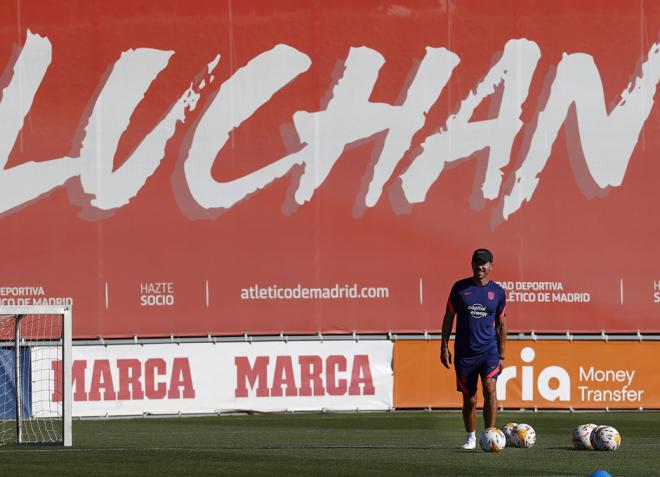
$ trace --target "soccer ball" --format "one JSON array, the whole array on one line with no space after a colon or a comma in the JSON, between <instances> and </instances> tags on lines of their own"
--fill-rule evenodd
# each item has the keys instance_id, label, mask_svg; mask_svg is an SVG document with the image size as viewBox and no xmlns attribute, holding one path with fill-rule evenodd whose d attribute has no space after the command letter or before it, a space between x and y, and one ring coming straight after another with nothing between
<instances>
[{"instance_id":1,"label":"soccer ball","mask_svg":"<svg viewBox=\"0 0 660 477\"><path fill-rule=\"evenodd\" d=\"M513 447L514 443L512 439L512 432L513 428L518 424L516 423L506 423L501 429L504 434L506 438L506 445L509 446Z\"/></svg>"},{"instance_id":2,"label":"soccer ball","mask_svg":"<svg viewBox=\"0 0 660 477\"><path fill-rule=\"evenodd\" d=\"M592 449L599 450L598 434L601 429L606 427L608 426L600 425L593 429L592 430L590 436L590 442Z\"/></svg>"},{"instance_id":3,"label":"soccer ball","mask_svg":"<svg viewBox=\"0 0 660 477\"><path fill-rule=\"evenodd\" d=\"M579 449L593 449L590 438L593 430L598 426L592 423L578 425L575 429L572 434L572 441L574 448Z\"/></svg>"},{"instance_id":4,"label":"soccer ball","mask_svg":"<svg viewBox=\"0 0 660 477\"><path fill-rule=\"evenodd\" d=\"M614 428L610 426L600 426L597 429L596 448L597 450L608 451L613 451L619 448L621 443L621 437L618 431Z\"/></svg>"},{"instance_id":5,"label":"soccer ball","mask_svg":"<svg viewBox=\"0 0 660 477\"><path fill-rule=\"evenodd\" d=\"M506 438L504 434L500 429L494 428L487 428L481 433L479 441L481 448L486 452L499 452L505 447L506 443Z\"/></svg>"},{"instance_id":6,"label":"soccer ball","mask_svg":"<svg viewBox=\"0 0 660 477\"><path fill-rule=\"evenodd\" d=\"M536 434L534 429L530 425L526 424L517 424L512 431L512 440L515 447L526 448L530 448L535 444L536 440Z\"/></svg>"}]
</instances>

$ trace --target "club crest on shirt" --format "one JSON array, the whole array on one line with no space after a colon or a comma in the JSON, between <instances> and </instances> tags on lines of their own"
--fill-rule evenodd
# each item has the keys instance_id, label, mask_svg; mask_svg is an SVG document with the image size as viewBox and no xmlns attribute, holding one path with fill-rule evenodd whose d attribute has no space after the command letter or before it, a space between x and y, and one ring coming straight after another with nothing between
<instances>
[{"instance_id":1,"label":"club crest on shirt","mask_svg":"<svg viewBox=\"0 0 660 477\"><path fill-rule=\"evenodd\" d=\"M488 295L488 299L492 301L493 299L494 301L495 296L494 292L488 292L487 297Z\"/></svg>"}]
</instances>

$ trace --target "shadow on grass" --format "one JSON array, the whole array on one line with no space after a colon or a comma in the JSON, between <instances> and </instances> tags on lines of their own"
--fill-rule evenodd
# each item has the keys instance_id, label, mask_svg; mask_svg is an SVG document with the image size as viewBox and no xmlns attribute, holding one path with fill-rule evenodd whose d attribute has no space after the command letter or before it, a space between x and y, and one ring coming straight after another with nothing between
<instances>
[{"instance_id":1,"label":"shadow on grass","mask_svg":"<svg viewBox=\"0 0 660 477\"><path fill-rule=\"evenodd\" d=\"M588 450L586 449L578 449L573 447L561 446L562 447L557 446L555 447L549 447L546 449L556 450L560 450L574 452L578 452L582 453L584 452L588 452Z\"/></svg>"}]
</instances>

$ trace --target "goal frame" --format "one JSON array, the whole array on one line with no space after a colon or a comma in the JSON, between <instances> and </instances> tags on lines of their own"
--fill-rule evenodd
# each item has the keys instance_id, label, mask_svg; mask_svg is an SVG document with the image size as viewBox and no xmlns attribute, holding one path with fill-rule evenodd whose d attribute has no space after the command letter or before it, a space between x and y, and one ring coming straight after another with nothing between
<instances>
[{"instance_id":1,"label":"goal frame","mask_svg":"<svg viewBox=\"0 0 660 477\"><path fill-rule=\"evenodd\" d=\"M72 306L30 305L0 306L0 315L12 315L17 317L15 327L15 347L19 350L20 340L20 315L37 314L62 315L62 329L61 333L62 347L61 381L63 386L62 393L62 441L54 444L65 446L72 446L72 314ZM21 411L21 385L16 385L16 416L17 436L16 440L18 445L25 444L22 440ZM20 352L16 352L15 357L15 365L16 383L20 383ZM29 442L30 445L39 445L40 443Z\"/></svg>"}]
</instances>

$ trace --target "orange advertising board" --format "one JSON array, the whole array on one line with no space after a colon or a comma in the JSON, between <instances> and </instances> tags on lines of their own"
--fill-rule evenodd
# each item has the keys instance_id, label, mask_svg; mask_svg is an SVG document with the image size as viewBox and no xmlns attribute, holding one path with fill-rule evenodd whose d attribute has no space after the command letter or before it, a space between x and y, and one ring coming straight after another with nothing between
<instances>
[{"instance_id":1,"label":"orange advertising board","mask_svg":"<svg viewBox=\"0 0 660 477\"><path fill-rule=\"evenodd\" d=\"M660 342L548 341L510 341L507 346L507 355L497 387L499 405L506 408L571 408L582 409L605 408L633 409L642 408L660 408L660 382L657 378L657 358L660 354ZM394 350L394 403L396 408L444 408L461 407L461 395L456 389L454 368L445 369L439 361L440 341L404 341L396 343ZM484 402L479 391L479 405Z\"/></svg>"}]
</instances>

